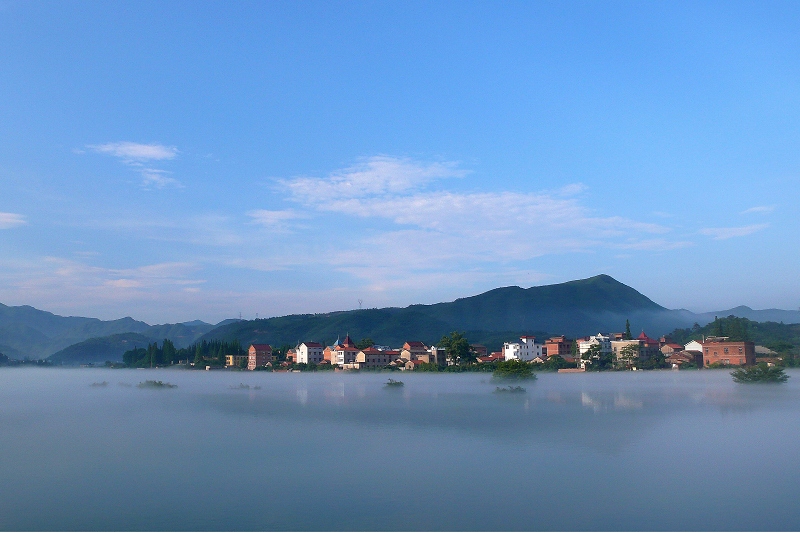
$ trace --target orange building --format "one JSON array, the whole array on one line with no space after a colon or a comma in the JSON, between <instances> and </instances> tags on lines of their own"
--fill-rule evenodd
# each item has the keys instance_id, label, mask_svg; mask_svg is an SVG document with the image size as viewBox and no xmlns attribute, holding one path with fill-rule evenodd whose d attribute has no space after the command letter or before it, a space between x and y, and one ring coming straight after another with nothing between
<instances>
[{"instance_id":1,"label":"orange building","mask_svg":"<svg viewBox=\"0 0 800 533\"><path fill-rule=\"evenodd\" d=\"M555 355L563 356L571 356L572 352L572 347L573 341L563 336L551 337L545 341L544 347L546 351L545 353L548 358Z\"/></svg>"},{"instance_id":2,"label":"orange building","mask_svg":"<svg viewBox=\"0 0 800 533\"><path fill-rule=\"evenodd\" d=\"M739 342L728 341L723 338L719 340L707 340L702 343L703 349L703 358L704 366L716 363L739 366L746 365L754 365L756 361L755 348L755 343L747 341Z\"/></svg>"}]
</instances>

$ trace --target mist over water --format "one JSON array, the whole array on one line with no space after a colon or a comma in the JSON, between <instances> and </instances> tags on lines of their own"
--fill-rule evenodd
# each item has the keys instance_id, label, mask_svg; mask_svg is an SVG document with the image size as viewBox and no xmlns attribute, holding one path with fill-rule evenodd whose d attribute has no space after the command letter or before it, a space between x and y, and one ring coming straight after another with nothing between
<instances>
[{"instance_id":1,"label":"mist over water","mask_svg":"<svg viewBox=\"0 0 800 533\"><path fill-rule=\"evenodd\" d=\"M705 371L540 375L523 394L497 394L488 374L267 373L142 370L0 368L0 530L763 530L800 530L797 482L800 477L800 373L794 371L787 385L735 385L726 371ZM176 389L142 389L135 386L148 379L178 384ZM389 376L406 382L403 388L388 389L383 386Z\"/></svg>"}]
</instances>

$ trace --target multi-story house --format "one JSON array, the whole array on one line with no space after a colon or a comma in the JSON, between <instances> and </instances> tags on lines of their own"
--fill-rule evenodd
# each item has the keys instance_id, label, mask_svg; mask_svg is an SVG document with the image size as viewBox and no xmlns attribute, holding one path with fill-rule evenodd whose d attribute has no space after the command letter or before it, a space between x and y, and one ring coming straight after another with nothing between
<instances>
[{"instance_id":1,"label":"multi-story house","mask_svg":"<svg viewBox=\"0 0 800 533\"><path fill-rule=\"evenodd\" d=\"M549 338L544 344L545 354L548 358L557 355L561 356L568 360L572 360L571 353L572 355L572 340L563 335Z\"/></svg>"},{"instance_id":2,"label":"multi-story house","mask_svg":"<svg viewBox=\"0 0 800 533\"><path fill-rule=\"evenodd\" d=\"M355 362L358 368L383 368L390 364L393 360L392 358L395 352L384 350L378 350L372 347L370 347L359 351L355 358Z\"/></svg>"},{"instance_id":3,"label":"multi-story house","mask_svg":"<svg viewBox=\"0 0 800 533\"><path fill-rule=\"evenodd\" d=\"M730 341L725 337L719 337L711 339L707 339L702 343L703 349L703 358L704 366L716 363L738 366L749 365L754 365L756 361L755 346L754 342L742 341Z\"/></svg>"},{"instance_id":4,"label":"multi-story house","mask_svg":"<svg viewBox=\"0 0 800 533\"><path fill-rule=\"evenodd\" d=\"M594 335L578 341L578 346L579 354L583 355L594 345L598 345L600 349L600 354L607 354L612 353L610 336L599 334Z\"/></svg>"},{"instance_id":5,"label":"multi-story house","mask_svg":"<svg viewBox=\"0 0 800 533\"><path fill-rule=\"evenodd\" d=\"M319 364L323 359L323 354L324 348L322 344L314 342L304 342L295 347L296 355L296 362L299 363L312 364L310 363Z\"/></svg>"},{"instance_id":6,"label":"multi-story house","mask_svg":"<svg viewBox=\"0 0 800 533\"><path fill-rule=\"evenodd\" d=\"M620 363L625 358L620 356L624 356L623 350L628 346L634 346L638 352L638 357L641 358L645 357L644 341L637 339L633 339L629 340L618 340L610 341L611 349L615 362Z\"/></svg>"},{"instance_id":7,"label":"multi-story house","mask_svg":"<svg viewBox=\"0 0 800 533\"><path fill-rule=\"evenodd\" d=\"M443 366L447 364L447 358L446 349L441 347L431 346L428 350L428 358L427 362L436 364L440 366Z\"/></svg>"},{"instance_id":8,"label":"multi-story house","mask_svg":"<svg viewBox=\"0 0 800 533\"><path fill-rule=\"evenodd\" d=\"M264 367L269 362L270 364L273 360L272 349L270 345L266 344L251 344L248 350L248 361L247 370L254 370L259 367Z\"/></svg>"},{"instance_id":9,"label":"multi-story house","mask_svg":"<svg viewBox=\"0 0 800 533\"><path fill-rule=\"evenodd\" d=\"M341 366L355 362L359 350L348 334L342 342L337 341L334 345L325 349L324 354L324 358L330 360L331 364Z\"/></svg>"},{"instance_id":10,"label":"multi-story house","mask_svg":"<svg viewBox=\"0 0 800 533\"><path fill-rule=\"evenodd\" d=\"M542 358L543 354L543 346L536 342L535 336L525 335L520 337L519 342L511 343L504 343L503 352L504 360L508 360L517 359L525 361L531 361L537 358Z\"/></svg>"},{"instance_id":11,"label":"multi-story house","mask_svg":"<svg viewBox=\"0 0 800 533\"><path fill-rule=\"evenodd\" d=\"M406 341L402 348L400 357L407 360L414 360L419 359L421 355L423 358L429 358L429 349L422 341Z\"/></svg>"},{"instance_id":12,"label":"multi-story house","mask_svg":"<svg viewBox=\"0 0 800 533\"><path fill-rule=\"evenodd\" d=\"M240 367L244 361L245 364L247 364L249 360L249 355L225 355L226 363L226 367Z\"/></svg>"}]
</instances>

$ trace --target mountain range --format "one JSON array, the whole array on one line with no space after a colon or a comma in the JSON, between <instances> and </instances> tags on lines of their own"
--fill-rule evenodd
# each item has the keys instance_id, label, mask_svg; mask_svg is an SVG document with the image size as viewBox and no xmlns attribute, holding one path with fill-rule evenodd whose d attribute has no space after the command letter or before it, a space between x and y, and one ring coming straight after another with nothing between
<instances>
[{"instance_id":1,"label":"mountain range","mask_svg":"<svg viewBox=\"0 0 800 533\"><path fill-rule=\"evenodd\" d=\"M49 358L55 362L74 364L89 362L118 361L127 349L168 338L179 348L204 340L237 340L244 346L260 342L279 346L305 340L329 343L349 333L354 339L370 338L380 344L400 345L407 340L420 340L433 344L450 331L463 331L470 341L484 344L492 350L523 333L536 335L563 334L574 337L600 332L623 331L628 319L634 332L644 330L653 337L697 323L702 326L719 317L732 315L758 321L800 323L800 312L775 309L755 310L742 306L727 310L696 314L684 309L671 310L659 305L634 289L605 274L586 279L529 288L505 287L450 302L397 308L365 309L315 314L301 314L253 320L226 320L214 325L199 321L152 326L129 317L110 321L80 317L63 317L28 306L11 307L0 304L0 351L12 358Z\"/></svg>"}]
</instances>

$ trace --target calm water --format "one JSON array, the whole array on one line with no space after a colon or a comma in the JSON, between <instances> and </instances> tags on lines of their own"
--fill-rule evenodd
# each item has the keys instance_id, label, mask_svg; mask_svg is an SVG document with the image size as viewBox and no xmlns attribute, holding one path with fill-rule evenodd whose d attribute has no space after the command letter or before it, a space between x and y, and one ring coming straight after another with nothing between
<instances>
[{"instance_id":1,"label":"calm water","mask_svg":"<svg viewBox=\"0 0 800 533\"><path fill-rule=\"evenodd\" d=\"M800 530L800 372L782 386L735 385L726 371L613 373L574 375L540 374L523 395L498 395L487 375L390 374L406 383L400 391L383 388L388 374L286 374L168 370L2 369L0 378L0 530L684 530ZM180 386L170 390L146 390L130 386L148 379L164 380ZM232 390L239 383L263 387L259 390ZM89 386L106 380L107 387Z\"/></svg>"}]
</instances>

